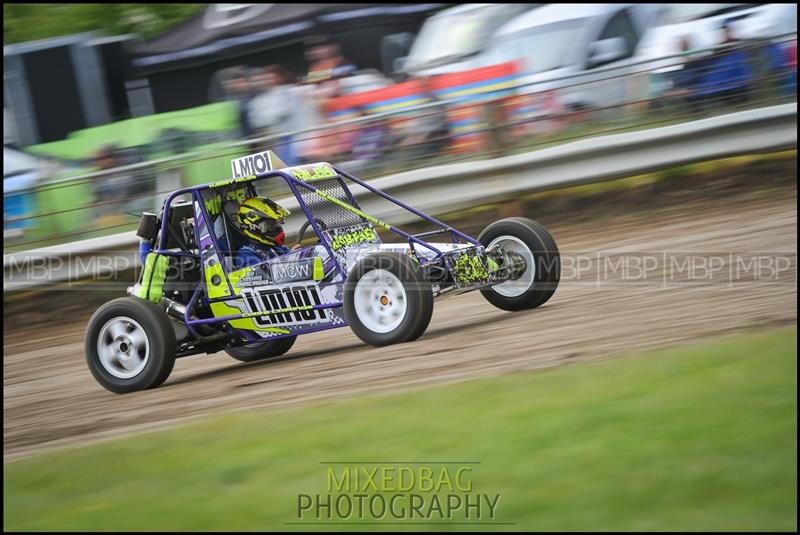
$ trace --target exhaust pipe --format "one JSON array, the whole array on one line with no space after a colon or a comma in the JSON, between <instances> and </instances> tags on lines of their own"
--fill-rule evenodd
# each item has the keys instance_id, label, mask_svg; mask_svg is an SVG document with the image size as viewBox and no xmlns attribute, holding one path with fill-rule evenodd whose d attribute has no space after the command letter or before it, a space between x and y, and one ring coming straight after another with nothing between
<instances>
[{"instance_id":1,"label":"exhaust pipe","mask_svg":"<svg viewBox=\"0 0 800 535\"><path fill-rule=\"evenodd\" d=\"M162 298L162 302L166 303L166 310L167 314L182 321L185 319L186 306L167 298Z\"/></svg>"}]
</instances>

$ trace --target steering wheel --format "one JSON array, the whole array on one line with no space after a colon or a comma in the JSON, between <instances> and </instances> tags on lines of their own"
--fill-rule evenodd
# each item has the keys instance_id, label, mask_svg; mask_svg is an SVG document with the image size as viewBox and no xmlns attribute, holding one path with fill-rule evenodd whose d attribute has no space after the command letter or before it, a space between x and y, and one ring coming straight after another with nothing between
<instances>
[{"instance_id":1,"label":"steering wheel","mask_svg":"<svg viewBox=\"0 0 800 535\"><path fill-rule=\"evenodd\" d=\"M307 221L302 224L298 232L297 244L300 245L302 242L305 234L311 223L308 219ZM327 227L324 222L320 220L315 218L314 220L317 224L321 230L325 230Z\"/></svg>"}]
</instances>

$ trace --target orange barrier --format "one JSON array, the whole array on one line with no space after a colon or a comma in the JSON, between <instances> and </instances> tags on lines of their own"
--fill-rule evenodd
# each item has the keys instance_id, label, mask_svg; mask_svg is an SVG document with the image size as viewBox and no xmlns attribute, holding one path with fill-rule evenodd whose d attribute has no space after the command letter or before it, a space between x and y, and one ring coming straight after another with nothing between
<instances>
[{"instance_id":1,"label":"orange barrier","mask_svg":"<svg viewBox=\"0 0 800 535\"><path fill-rule=\"evenodd\" d=\"M376 113L409 109L436 100L455 101L447 110L447 118L451 136L451 149L458 153L484 149L488 138L486 130L490 122L483 105L479 102L490 96L502 101L514 95L519 66L515 61L475 69L409 81L374 90L334 98L327 103L326 114L335 121L343 120ZM391 118L388 123L393 128L402 129L412 118L399 115Z\"/></svg>"},{"instance_id":2,"label":"orange barrier","mask_svg":"<svg viewBox=\"0 0 800 535\"><path fill-rule=\"evenodd\" d=\"M487 115L485 106L476 101L484 100L488 94L497 99L504 99L513 95L517 82L518 64L514 61L455 73L436 76L431 79L430 86L436 98L442 100L453 100L457 103L448 109L448 120L452 138L452 150L457 153L462 153L482 150L486 148L489 136L486 130L490 123L490 119Z\"/></svg>"}]
</instances>

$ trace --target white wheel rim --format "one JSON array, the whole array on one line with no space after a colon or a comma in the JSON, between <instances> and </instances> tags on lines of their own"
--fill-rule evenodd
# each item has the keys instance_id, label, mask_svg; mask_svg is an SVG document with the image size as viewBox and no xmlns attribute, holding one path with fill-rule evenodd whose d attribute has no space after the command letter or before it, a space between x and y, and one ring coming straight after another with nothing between
<instances>
[{"instance_id":1,"label":"white wheel rim","mask_svg":"<svg viewBox=\"0 0 800 535\"><path fill-rule=\"evenodd\" d=\"M356 314L361 323L370 330L377 333L387 333L392 331L400 325L405 317L407 309L407 299L404 287L399 279L389 271L381 269L376 269L368 272L359 279L354 292L354 305Z\"/></svg>"},{"instance_id":2,"label":"white wheel rim","mask_svg":"<svg viewBox=\"0 0 800 535\"><path fill-rule=\"evenodd\" d=\"M131 318L120 316L107 321L100 331L97 343L98 356L103 368L116 378L127 379L137 376L145 367L149 359L149 343L146 333L140 324Z\"/></svg>"},{"instance_id":3,"label":"white wheel rim","mask_svg":"<svg viewBox=\"0 0 800 535\"><path fill-rule=\"evenodd\" d=\"M533 254L525 243L519 239L513 236L501 236L491 241L486 250L490 249L498 243L504 251L517 253L524 257L527 265L525 270L518 279L511 280L492 286L492 289L504 297L517 297L523 294L531 288L534 282L536 269Z\"/></svg>"}]
</instances>

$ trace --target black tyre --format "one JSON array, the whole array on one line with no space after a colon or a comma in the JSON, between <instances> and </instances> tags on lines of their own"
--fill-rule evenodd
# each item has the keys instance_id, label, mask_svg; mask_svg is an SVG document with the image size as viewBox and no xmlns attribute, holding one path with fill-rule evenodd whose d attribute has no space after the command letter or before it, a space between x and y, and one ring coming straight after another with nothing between
<instances>
[{"instance_id":1,"label":"black tyre","mask_svg":"<svg viewBox=\"0 0 800 535\"><path fill-rule=\"evenodd\" d=\"M268 359L282 355L289 351L296 341L297 336L291 336L273 340L268 340L245 346L227 348L225 351L231 356L236 359L243 362L253 362Z\"/></svg>"},{"instance_id":2,"label":"black tyre","mask_svg":"<svg viewBox=\"0 0 800 535\"><path fill-rule=\"evenodd\" d=\"M345 284L343 304L345 317L354 333L363 341L374 346L382 346L416 340L422 335L430 322L433 310L433 295L430 284L422 277L417 263L407 256L396 253L379 253L364 258L350 271Z\"/></svg>"},{"instance_id":3,"label":"black tyre","mask_svg":"<svg viewBox=\"0 0 800 535\"><path fill-rule=\"evenodd\" d=\"M543 226L530 219L518 217L514 217L501 220L491 224L477 238L487 249L499 243L505 249L521 254L525 257L528 265L525 271L518 279L502 283L480 291L490 303L503 310L514 311L536 308L550 299L557 289L560 278L560 255L554 239Z\"/></svg>"},{"instance_id":4,"label":"black tyre","mask_svg":"<svg viewBox=\"0 0 800 535\"><path fill-rule=\"evenodd\" d=\"M86 333L85 344L86 359L90 370L97 382L109 391L120 394L156 387L163 383L172 371L175 359L176 345L174 330L164 310L152 303L136 297L124 297L109 302L99 308L90 319Z\"/></svg>"}]
</instances>

